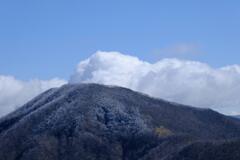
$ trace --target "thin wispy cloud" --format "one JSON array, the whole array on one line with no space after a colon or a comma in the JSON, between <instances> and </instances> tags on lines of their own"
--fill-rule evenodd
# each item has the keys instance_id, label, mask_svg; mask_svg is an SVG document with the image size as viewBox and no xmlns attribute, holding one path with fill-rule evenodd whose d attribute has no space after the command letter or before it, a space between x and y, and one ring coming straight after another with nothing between
<instances>
[{"instance_id":1,"label":"thin wispy cloud","mask_svg":"<svg viewBox=\"0 0 240 160\"><path fill-rule=\"evenodd\" d=\"M152 52L158 57L167 57L184 58L188 58L192 56L196 56L203 53L201 46L197 44L189 43L178 43L176 44L175 44L158 49L156 49Z\"/></svg>"}]
</instances>

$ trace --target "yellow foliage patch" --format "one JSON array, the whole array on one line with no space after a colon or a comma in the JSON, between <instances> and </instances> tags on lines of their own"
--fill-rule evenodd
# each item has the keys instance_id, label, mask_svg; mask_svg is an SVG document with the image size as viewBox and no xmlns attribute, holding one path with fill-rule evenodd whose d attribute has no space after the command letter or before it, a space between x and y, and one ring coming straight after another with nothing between
<instances>
[{"instance_id":1,"label":"yellow foliage patch","mask_svg":"<svg viewBox=\"0 0 240 160\"><path fill-rule=\"evenodd\" d=\"M155 132L158 136L163 137L169 136L174 134L173 133L172 131L168 129L163 126L159 126L161 127L157 127L155 128Z\"/></svg>"}]
</instances>

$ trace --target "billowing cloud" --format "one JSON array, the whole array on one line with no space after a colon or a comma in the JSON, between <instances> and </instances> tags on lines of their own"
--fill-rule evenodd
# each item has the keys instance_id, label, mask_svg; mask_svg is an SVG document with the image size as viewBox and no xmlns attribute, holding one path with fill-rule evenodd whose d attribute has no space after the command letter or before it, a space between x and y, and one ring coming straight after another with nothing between
<instances>
[{"instance_id":1,"label":"billowing cloud","mask_svg":"<svg viewBox=\"0 0 240 160\"><path fill-rule=\"evenodd\" d=\"M136 57L126 55L116 52L101 52L99 51L86 60L80 62L74 75L70 79L69 83L90 82L112 85L116 85L130 88L134 90L146 93L152 96L161 98L180 103L201 107L211 108L226 114L235 114L240 113L240 66L236 65L219 68L213 68L206 64L194 61L190 61L175 59L163 59L155 63L151 63L140 60Z\"/></svg>"},{"instance_id":2,"label":"billowing cloud","mask_svg":"<svg viewBox=\"0 0 240 160\"><path fill-rule=\"evenodd\" d=\"M0 116L2 116L12 111L18 107L22 105L28 101L42 92L54 87L58 87L66 83L66 81L57 78L45 81L39 80L38 79L29 81L24 81L18 80L11 76L8 76L0 75Z\"/></svg>"},{"instance_id":3,"label":"billowing cloud","mask_svg":"<svg viewBox=\"0 0 240 160\"><path fill-rule=\"evenodd\" d=\"M74 74L70 78L69 83L89 83L91 82L110 85L116 85L125 87L148 94L152 96L176 102L199 107L211 108L226 114L240 114L240 66L238 65L227 66L220 68L214 68L206 64L200 62L175 59L163 59L155 63L151 63L140 60L136 57L126 55L116 52L101 52L99 51L87 59L80 62ZM22 81L10 76L0 75L0 117L12 111L16 108L22 105L34 97L46 90L54 87L58 87L68 82L57 78L45 81L36 79L28 81Z\"/></svg>"}]
</instances>

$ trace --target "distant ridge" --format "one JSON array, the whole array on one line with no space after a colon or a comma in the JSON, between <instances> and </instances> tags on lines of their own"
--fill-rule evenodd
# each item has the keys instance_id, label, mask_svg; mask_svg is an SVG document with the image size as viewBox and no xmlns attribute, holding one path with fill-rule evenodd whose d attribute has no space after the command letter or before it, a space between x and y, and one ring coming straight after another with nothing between
<instances>
[{"instance_id":1,"label":"distant ridge","mask_svg":"<svg viewBox=\"0 0 240 160\"><path fill-rule=\"evenodd\" d=\"M232 116L234 117L240 119L240 115L235 115L237 116Z\"/></svg>"}]
</instances>

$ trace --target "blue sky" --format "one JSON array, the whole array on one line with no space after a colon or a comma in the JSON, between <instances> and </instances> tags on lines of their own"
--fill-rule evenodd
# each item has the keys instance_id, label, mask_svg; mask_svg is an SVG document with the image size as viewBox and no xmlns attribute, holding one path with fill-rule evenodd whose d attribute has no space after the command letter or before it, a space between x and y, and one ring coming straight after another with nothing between
<instances>
[{"instance_id":1,"label":"blue sky","mask_svg":"<svg viewBox=\"0 0 240 160\"><path fill-rule=\"evenodd\" d=\"M129 1L125 0L117 1L93 1L73 0L69 1L57 0L25 0L21 1L13 0L0 0L0 74L5 75L12 75L20 79L26 80L33 78L47 79L55 76L67 79L72 72L79 61L88 57L97 50L110 51L117 51L135 56L147 61L154 62L162 58L174 57L195 60L207 63L214 67L218 67L233 64L239 64L240 54L240 9L240 1L234 0L204 0L198 1L188 0L171 0L167 1L159 0L145 1L133 0Z\"/></svg>"}]
</instances>

